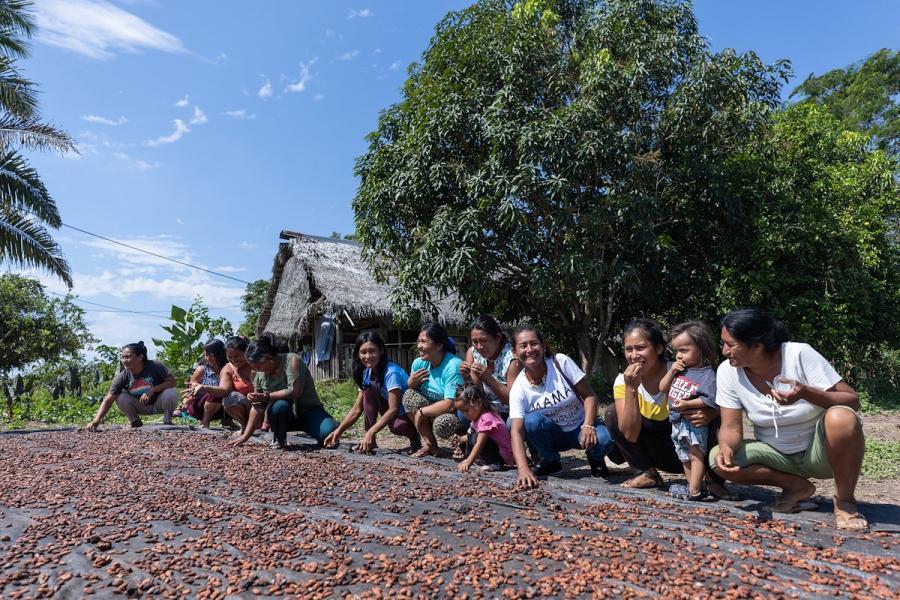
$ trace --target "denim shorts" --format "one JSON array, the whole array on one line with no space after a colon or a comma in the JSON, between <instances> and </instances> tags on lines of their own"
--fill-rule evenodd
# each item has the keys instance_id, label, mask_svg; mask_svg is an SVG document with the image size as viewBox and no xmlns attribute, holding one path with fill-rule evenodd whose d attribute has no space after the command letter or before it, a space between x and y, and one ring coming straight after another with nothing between
<instances>
[{"instance_id":1,"label":"denim shorts","mask_svg":"<svg viewBox=\"0 0 900 600\"><path fill-rule=\"evenodd\" d=\"M689 451L692 446L699 446L700 450L705 453L707 449L708 439L708 426L697 427L692 424L685 418L681 418L678 422L672 424L672 429L671 438L675 448L677 456L682 463L690 462L690 455Z\"/></svg>"}]
</instances>

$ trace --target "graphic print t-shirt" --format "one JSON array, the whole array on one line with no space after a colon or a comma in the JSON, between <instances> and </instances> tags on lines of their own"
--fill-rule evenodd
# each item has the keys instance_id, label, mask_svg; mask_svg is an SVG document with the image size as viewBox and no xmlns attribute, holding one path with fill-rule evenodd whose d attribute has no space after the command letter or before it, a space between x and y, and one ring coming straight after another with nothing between
<instances>
[{"instance_id":1,"label":"graphic print t-shirt","mask_svg":"<svg viewBox=\"0 0 900 600\"><path fill-rule=\"evenodd\" d=\"M134 375L130 370L125 369L118 374L111 383L109 394L117 396L124 391L135 397L139 397L167 379L173 377L171 370L165 365L157 361L147 360L143 370L138 375ZM160 391L151 396L151 404L156 402Z\"/></svg>"},{"instance_id":2,"label":"graphic print t-shirt","mask_svg":"<svg viewBox=\"0 0 900 600\"><path fill-rule=\"evenodd\" d=\"M674 400L689 400L700 398L707 406L716 408L716 373L712 367L704 367L702 368L690 368L676 376L672 382L668 394L669 416L671 423L678 423L681 419L681 414L671 407Z\"/></svg>"},{"instance_id":3,"label":"graphic print t-shirt","mask_svg":"<svg viewBox=\"0 0 900 600\"><path fill-rule=\"evenodd\" d=\"M580 427L584 421L584 410L581 400L556 367L551 358L546 358L547 372L543 386L536 388L527 380L525 371L520 372L510 390L510 419L523 418L528 414L536 411L542 413L567 432ZM570 381L576 385L586 376L571 358L563 354L557 354L556 359Z\"/></svg>"}]
</instances>

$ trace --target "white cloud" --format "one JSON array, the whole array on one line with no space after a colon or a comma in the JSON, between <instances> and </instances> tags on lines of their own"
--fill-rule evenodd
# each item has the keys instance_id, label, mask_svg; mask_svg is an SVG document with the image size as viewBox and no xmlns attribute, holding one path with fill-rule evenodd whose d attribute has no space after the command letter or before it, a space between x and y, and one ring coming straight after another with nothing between
<instances>
[{"instance_id":1,"label":"white cloud","mask_svg":"<svg viewBox=\"0 0 900 600\"><path fill-rule=\"evenodd\" d=\"M195 125L207 123L208 119L204 111L197 106L194 106L193 113L190 123Z\"/></svg>"},{"instance_id":2,"label":"white cloud","mask_svg":"<svg viewBox=\"0 0 900 600\"><path fill-rule=\"evenodd\" d=\"M230 273L237 273L246 271L246 268L242 267L238 267L226 265L218 266L212 269L214 271L227 274Z\"/></svg>"},{"instance_id":3,"label":"white cloud","mask_svg":"<svg viewBox=\"0 0 900 600\"><path fill-rule=\"evenodd\" d=\"M318 93L313 96L313 100L316 101L321 101L324 97L324 95L320 93Z\"/></svg>"},{"instance_id":4,"label":"white cloud","mask_svg":"<svg viewBox=\"0 0 900 600\"><path fill-rule=\"evenodd\" d=\"M365 8L360 10L350 9L348 15L348 19L361 18L366 18L373 17L376 13L369 8Z\"/></svg>"},{"instance_id":5,"label":"white cloud","mask_svg":"<svg viewBox=\"0 0 900 600\"><path fill-rule=\"evenodd\" d=\"M90 114L92 115L84 115L81 117L84 121L112 126L119 126L128 123L128 119L122 115L117 119L112 119Z\"/></svg>"},{"instance_id":6,"label":"white cloud","mask_svg":"<svg viewBox=\"0 0 900 600\"><path fill-rule=\"evenodd\" d=\"M258 248L258 244L256 244L250 243L246 241L242 241L239 245L240 248L246 250L251 250L257 248Z\"/></svg>"},{"instance_id":7,"label":"white cloud","mask_svg":"<svg viewBox=\"0 0 900 600\"><path fill-rule=\"evenodd\" d=\"M181 119L174 119L175 130L171 135L161 136L152 140L145 140L142 145L153 147L173 143L181 139L185 134L191 131Z\"/></svg>"},{"instance_id":8,"label":"white cloud","mask_svg":"<svg viewBox=\"0 0 900 600\"><path fill-rule=\"evenodd\" d=\"M248 110L243 109L236 110L226 111L222 114L230 118L240 120L251 120L256 118L256 115L248 113Z\"/></svg>"},{"instance_id":9,"label":"white cloud","mask_svg":"<svg viewBox=\"0 0 900 600\"><path fill-rule=\"evenodd\" d=\"M158 168L163 165L156 161L152 162L148 162L141 159L134 158L123 152L118 152L113 153L114 158L127 163L129 167L142 171L146 171Z\"/></svg>"},{"instance_id":10,"label":"white cloud","mask_svg":"<svg viewBox=\"0 0 900 600\"><path fill-rule=\"evenodd\" d=\"M176 222L178 225L182 225L184 224L183 220L179 217L176 217Z\"/></svg>"},{"instance_id":11,"label":"white cloud","mask_svg":"<svg viewBox=\"0 0 900 600\"><path fill-rule=\"evenodd\" d=\"M138 53L145 49L174 53L186 52L185 48L177 37L153 26L139 17L104 0L41 0L36 6L37 36L38 41L96 59L109 59L120 53Z\"/></svg>"},{"instance_id":12,"label":"white cloud","mask_svg":"<svg viewBox=\"0 0 900 600\"><path fill-rule=\"evenodd\" d=\"M354 49L354 50L345 53L337 57L336 60L343 61L348 61L353 59L360 54L358 50Z\"/></svg>"},{"instance_id":13,"label":"white cloud","mask_svg":"<svg viewBox=\"0 0 900 600\"><path fill-rule=\"evenodd\" d=\"M375 48L372 53L372 54L376 56L381 54L382 53L382 49L380 48Z\"/></svg>"},{"instance_id":14,"label":"white cloud","mask_svg":"<svg viewBox=\"0 0 900 600\"><path fill-rule=\"evenodd\" d=\"M391 70L397 70L401 67L401 63L400 61L396 61L390 64L388 68Z\"/></svg>"},{"instance_id":15,"label":"white cloud","mask_svg":"<svg viewBox=\"0 0 900 600\"><path fill-rule=\"evenodd\" d=\"M228 56L226 52L221 52L221 53L217 55L216 60L220 62L227 60Z\"/></svg>"},{"instance_id":16,"label":"white cloud","mask_svg":"<svg viewBox=\"0 0 900 600\"><path fill-rule=\"evenodd\" d=\"M186 107L189 105L189 97L190 96L186 95L184 97L174 103L174 106L179 107L181 108Z\"/></svg>"},{"instance_id":17,"label":"white cloud","mask_svg":"<svg viewBox=\"0 0 900 600\"><path fill-rule=\"evenodd\" d=\"M258 97L263 98L267 98L273 96L273 87L270 81L266 79L266 83L261 86L257 93Z\"/></svg>"},{"instance_id":18,"label":"white cloud","mask_svg":"<svg viewBox=\"0 0 900 600\"><path fill-rule=\"evenodd\" d=\"M302 92L306 90L306 85L312 78L310 71L310 67L316 63L319 57L315 57L306 63L299 63L300 73L299 79L295 82L288 84L284 91L291 92Z\"/></svg>"}]
</instances>

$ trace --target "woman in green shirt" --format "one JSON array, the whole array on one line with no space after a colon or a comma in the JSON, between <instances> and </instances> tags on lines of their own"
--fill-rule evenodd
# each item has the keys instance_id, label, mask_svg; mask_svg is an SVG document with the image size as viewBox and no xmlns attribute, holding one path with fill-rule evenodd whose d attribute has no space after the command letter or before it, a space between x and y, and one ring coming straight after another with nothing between
<instances>
[{"instance_id":1,"label":"woman in green shirt","mask_svg":"<svg viewBox=\"0 0 900 600\"><path fill-rule=\"evenodd\" d=\"M292 353L271 334L266 333L250 344L245 354L247 360L255 370L254 391L247 396L251 406L248 425L242 435L232 443L237 446L247 441L262 421L264 414L268 413L268 421L274 437L272 444L274 448L285 448L287 431L301 431L316 439L320 445L339 425L323 407L317 394L312 377L306 365L297 354Z\"/></svg>"}]
</instances>

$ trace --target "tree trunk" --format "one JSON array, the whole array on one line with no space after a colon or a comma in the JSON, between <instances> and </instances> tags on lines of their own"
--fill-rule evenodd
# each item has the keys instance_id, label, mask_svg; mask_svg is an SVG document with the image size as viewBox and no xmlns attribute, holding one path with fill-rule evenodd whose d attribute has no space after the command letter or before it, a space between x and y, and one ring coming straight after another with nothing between
<instances>
[{"instance_id":1,"label":"tree trunk","mask_svg":"<svg viewBox=\"0 0 900 600\"><path fill-rule=\"evenodd\" d=\"M576 335L576 342L579 355L578 357L581 369L590 376L594 362L594 347L591 338L583 328Z\"/></svg>"}]
</instances>

